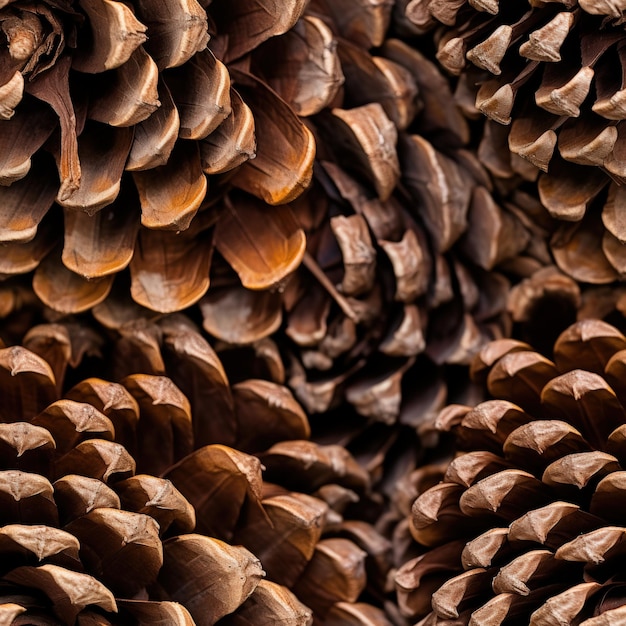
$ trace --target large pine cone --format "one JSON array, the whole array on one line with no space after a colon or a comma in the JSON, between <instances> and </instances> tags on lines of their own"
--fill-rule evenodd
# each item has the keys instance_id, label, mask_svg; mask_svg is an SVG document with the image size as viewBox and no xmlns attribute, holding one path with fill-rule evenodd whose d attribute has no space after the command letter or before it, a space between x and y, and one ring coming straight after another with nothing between
<instances>
[{"instance_id":1,"label":"large pine cone","mask_svg":"<svg viewBox=\"0 0 626 626\"><path fill-rule=\"evenodd\" d=\"M539 197L554 218L575 223L563 225L553 238L552 249L557 263L567 273L583 282L606 283L622 278L626 267L626 231L619 215L623 208L626 173L623 151L626 139L622 123L626 116L622 75L626 62L623 2L569 0L556 2L505 3L476 1L413 0L406 5L406 16L422 31L439 24L445 25L437 31L438 59L450 72L459 76L457 95L469 111L482 111L490 120L485 127L481 148L487 166L510 176L516 171L531 179L538 177ZM528 161L535 173L519 166L521 159Z\"/></svg>"},{"instance_id":2,"label":"large pine cone","mask_svg":"<svg viewBox=\"0 0 626 626\"><path fill-rule=\"evenodd\" d=\"M622 623L626 614L625 580L622 565L626 515L623 504L626 417L623 379L626 360L626 337L606 322L590 320L575 324L562 333L554 347L554 362L513 339L495 342L484 348L474 363L473 372L495 398L472 408L453 404L439 415L439 426L454 433L460 452L447 468L440 483L422 493L414 503L411 523L414 536L425 552L404 566L396 578L401 606L407 615L424 618L420 624L454 623L493 626L501 623L598 625ZM432 592L432 613L428 595Z\"/></svg>"},{"instance_id":3,"label":"large pine cone","mask_svg":"<svg viewBox=\"0 0 626 626\"><path fill-rule=\"evenodd\" d=\"M433 424L437 412L458 393L464 392L462 371L486 341L509 335L511 327L506 308L511 284L551 263L546 243L553 222L540 204L521 191L497 185L470 148L470 127L454 102L448 82L428 58L397 37L395 22L376 20L367 13L340 15L329 2L312 2L307 9L332 27L345 80L342 101L306 120L316 136L318 148L312 186L291 205L308 239L303 264L285 284L281 325L280 301L217 288L201 302L206 330L224 341L243 344L270 334L284 353L288 384L311 415L314 439L340 442L366 464L384 496L393 498L398 476L419 464L439 440ZM371 34L381 32L378 41Z\"/></svg>"},{"instance_id":4,"label":"large pine cone","mask_svg":"<svg viewBox=\"0 0 626 626\"><path fill-rule=\"evenodd\" d=\"M69 532L101 514L116 501L89 502L90 494L116 494L125 509L155 518L152 549L162 557L145 563L133 544L118 557L129 561L128 574L118 573L118 562L92 553L106 535L122 528L109 531L107 517L81 542L80 560L63 564L71 581L75 571L85 572L114 594L121 617L106 615L110 623L128 623L128 612L145 610L129 600L150 601L144 623L171 609L174 601L189 609L175 607L190 623L209 624L277 623L305 626L312 618L330 624L353 623L390 625L385 615L390 590L391 544L372 525L349 511L360 499L369 500L369 477L345 449L337 445L320 446L306 440L310 432L306 416L285 387L269 381L248 379L231 386L219 358L189 320L178 314L153 325L138 322L121 330L116 340L82 319L33 326L19 345L0 350L4 405L1 415L7 429L7 470L21 469L22 474L5 485L7 502L21 490L46 483L88 482L84 512L76 505L71 521L52 486L43 513L30 507L29 519L20 517L20 504L14 503L3 524L45 524ZM54 613L65 623L88 618L78 596L63 599L69 613L61 615L48 601L28 600L26 609ZM37 574L26 568L12 593L39 586ZM110 371L123 378L116 384L92 375ZM190 396L186 397L166 374L171 373ZM11 567L31 566L31 561L11 563ZM81 589L86 579L77 577L74 585ZM135 566L145 573L145 580L134 574ZM111 358L111 350L120 352L117 359ZM45 585L44 592L54 594L53 588Z\"/></svg>"},{"instance_id":5,"label":"large pine cone","mask_svg":"<svg viewBox=\"0 0 626 626\"><path fill-rule=\"evenodd\" d=\"M0 150L0 240L4 247L0 273L11 276L36 269L33 285L41 299L64 312L86 310L107 296L116 273L130 265L133 298L157 311L179 310L198 300L208 290L213 226L221 214L233 210L220 202L230 185L261 197L260 205L285 203L297 196L309 183L315 151L313 137L292 109L267 83L293 91L303 64L314 65L318 57L329 57L318 69L323 76L334 61L330 31L323 24L302 17L305 3L219 2L200 4L195 0L121 2L109 0L16 2L2 2L0 21L4 36L0 57ZM285 245L287 259L275 259L265 285L274 285L300 261L305 239L284 210L268 217L263 228L274 235L268 243L261 232L256 249L270 257L272 244ZM288 48L265 83L248 72L256 58L274 54L278 45ZM323 97L312 103L297 103L306 115L326 103ZM268 39L287 33L283 42L261 50ZM339 88L340 74L327 87L329 97ZM229 241L229 227L220 238ZM254 167L245 163L254 156Z\"/></svg>"}]
</instances>

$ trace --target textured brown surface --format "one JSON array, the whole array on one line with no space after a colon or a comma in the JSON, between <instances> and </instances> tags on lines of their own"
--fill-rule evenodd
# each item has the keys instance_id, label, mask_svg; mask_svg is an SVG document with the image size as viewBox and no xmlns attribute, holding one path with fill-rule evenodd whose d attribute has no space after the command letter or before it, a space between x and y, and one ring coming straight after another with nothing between
<instances>
[{"instance_id":1,"label":"textured brown surface","mask_svg":"<svg viewBox=\"0 0 626 626\"><path fill-rule=\"evenodd\" d=\"M440 414L438 426L454 433L459 453L440 475L442 482L422 492L413 504L410 526L413 537L423 548L423 554L405 564L396 576L399 603L404 614L425 624L449 623L472 624L529 623L533 625L619 623L626 603L621 565L624 526L622 492L624 452L622 447L626 418L622 375L626 337L607 323L590 320L573 325L561 334L554 347L553 361L539 355L526 346L512 342L495 342L480 352L474 363L474 374L495 398L473 407L450 407ZM432 607L423 599L422 590L424 584L433 586Z\"/></svg>"},{"instance_id":2,"label":"textured brown surface","mask_svg":"<svg viewBox=\"0 0 626 626\"><path fill-rule=\"evenodd\" d=\"M458 76L456 96L469 116L484 115L488 118L480 145L485 165L496 174L536 181L540 200L553 218L564 222L553 236L551 246L557 265L578 281L604 285L623 278L625 253L622 208L624 173L624 136L622 123L626 116L624 101L625 34L622 3L569 1L516 3L413 0L406 5L405 16L421 33L443 24L436 32L437 59L452 74Z\"/></svg>"},{"instance_id":3,"label":"textured brown surface","mask_svg":"<svg viewBox=\"0 0 626 626\"><path fill-rule=\"evenodd\" d=\"M313 137L289 103L282 100L267 84L249 73L255 51L271 38L287 34L285 61L268 80L279 92L300 102L303 86L292 85L306 72L330 77L328 93L294 108L307 115L323 106L340 84L329 31L322 23L303 17L304 3L238 2L235 10L226 5L203 6L195 0L177 0L165 3L143 0L133 3L64 0L59 2L9 2L0 11L3 33L0 90L1 195L0 242L9 245L1 273L15 276L37 268L32 284L40 298L59 311L74 313L89 309L107 297L116 274L130 265L132 297L139 303L162 312L180 310L197 301L208 289L212 245L230 246L226 231L213 242L210 231L222 212L232 215L232 204L224 205L225 192L234 186L259 197L261 206L284 204L298 196L310 181L315 148ZM276 219L276 234L269 224L258 230L241 214L240 232L252 228L258 260L235 249L225 256L237 266L250 265L247 272L270 272L261 284L257 277L249 280L257 290L275 285L298 264L304 251L303 234L291 226L284 210Z\"/></svg>"},{"instance_id":4,"label":"textured brown surface","mask_svg":"<svg viewBox=\"0 0 626 626\"><path fill-rule=\"evenodd\" d=\"M3 596L28 618L70 625L94 618L93 605L103 608L102 624L128 623L132 616L147 623L158 618L184 624L246 624L253 615L255 623L322 624L326 614L388 626L389 576L393 566L390 541L349 505L372 498L370 476L342 446L312 443L308 418L287 387L274 380L245 378L231 385L219 356L188 319L179 314L153 322L134 317L133 324L107 331L82 317L33 326L20 344L0 349L0 384L4 399L0 415L0 487L2 504L0 549L7 553L1 573ZM121 381L108 383L100 374ZM254 359L262 371L262 355Z\"/></svg>"}]
</instances>

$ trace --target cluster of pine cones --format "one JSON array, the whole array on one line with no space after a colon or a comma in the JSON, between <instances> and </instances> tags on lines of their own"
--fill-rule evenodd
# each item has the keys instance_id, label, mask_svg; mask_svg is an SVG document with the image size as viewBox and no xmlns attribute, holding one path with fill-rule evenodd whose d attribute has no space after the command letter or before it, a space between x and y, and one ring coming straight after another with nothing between
<instances>
[{"instance_id":1,"label":"cluster of pine cones","mask_svg":"<svg viewBox=\"0 0 626 626\"><path fill-rule=\"evenodd\" d=\"M626 623L626 150L626 0L155 0L0 0L0 626L619 626Z\"/></svg>"}]
</instances>

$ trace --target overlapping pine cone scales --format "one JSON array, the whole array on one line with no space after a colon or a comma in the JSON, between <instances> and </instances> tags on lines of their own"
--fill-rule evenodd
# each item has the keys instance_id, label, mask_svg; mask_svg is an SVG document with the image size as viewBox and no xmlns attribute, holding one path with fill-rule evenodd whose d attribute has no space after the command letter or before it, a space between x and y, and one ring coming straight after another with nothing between
<instances>
[{"instance_id":1,"label":"overlapping pine cone scales","mask_svg":"<svg viewBox=\"0 0 626 626\"><path fill-rule=\"evenodd\" d=\"M624 202L624 146L626 110L624 103L623 69L625 65L624 5L620 2L561 0L553 2L503 3L495 1L413 0L406 5L406 17L421 33L437 26L437 58L448 71L459 76L456 95L469 115L484 113L487 117L480 148L486 166L510 178L516 174L530 180L538 179L539 198L554 218L565 221L552 240L552 251L559 267L581 282L608 283L623 278L626 267L626 232L620 216Z\"/></svg>"},{"instance_id":2,"label":"overlapping pine cone scales","mask_svg":"<svg viewBox=\"0 0 626 626\"><path fill-rule=\"evenodd\" d=\"M333 3L309 2L306 15L321 20L331 32L343 76L343 86L330 105L305 120L318 142L312 186L285 207L307 240L302 266L274 290L254 290L265 279L272 262L251 245L246 232L260 233L269 215L259 200L231 194L234 210L220 220L216 233L218 254L212 260L212 287L199 303L205 330L219 340L221 356L231 353L241 369L246 355L262 356L268 377L277 382L283 376L309 414L313 414L313 440L320 442L341 442L368 469L378 488L376 511L367 520L384 519L380 526L390 538L395 524L406 517L407 491L395 478L409 473L440 440L432 424L446 401L464 392L462 369L486 341L510 334L510 322L506 309L510 285L551 263L546 243L553 222L539 203L523 192L499 188L469 149L469 126L453 101L448 83L433 63L394 35L399 31L389 3L348 2L337 8ZM104 324L122 331L126 344L113 358L123 362L137 345L144 367L154 368L155 319L113 292L93 313ZM528 306L518 306L520 316L535 317ZM271 69L268 55L266 65L254 65L259 74ZM271 240L274 251L282 250L279 236ZM399 549L394 557L398 565L405 560ZM237 275L224 266L225 258Z\"/></svg>"},{"instance_id":3,"label":"overlapping pine cone scales","mask_svg":"<svg viewBox=\"0 0 626 626\"><path fill-rule=\"evenodd\" d=\"M321 446L309 441L307 417L284 386L262 380L247 380L230 387L220 360L187 319L181 316L161 321L162 342L151 352L154 373L126 374L118 384L91 376L68 389L64 381L86 370L91 356L104 347L104 337L78 320L33 326L21 345L0 349L0 387L3 393L0 430L1 536L6 533L0 577L6 620L21 612L15 623L77 624L249 624L389 624L384 605L389 582L391 544L369 522L349 517L347 506L369 495L369 476L339 445ZM124 351L124 339L116 345L127 358L116 366L132 372L145 362L139 351ZM164 373L164 362L178 376L190 399ZM143 345L139 332L134 345Z\"/></svg>"},{"instance_id":4,"label":"overlapping pine cone scales","mask_svg":"<svg viewBox=\"0 0 626 626\"><path fill-rule=\"evenodd\" d=\"M510 334L510 321L506 309L510 285L551 263L546 243L553 221L539 203L522 191L499 189L469 147L469 124L454 103L448 83L432 62L405 42L392 36L398 30L388 5L385 21L361 19L358 30L348 28L356 22L331 11L331 3L311 2L307 10L333 27L344 78L342 102L307 119L318 143L312 186L290 205L308 240L302 265L284 285L282 298L228 287L216 288L200 303L207 332L227 343L249 344L271 335L283 351L289 384L308 412L321 415L314 423L315 436L353 441L378 473L399 454L374 454L375 440L380 443L379 451L397 441L414 452L421 440L435 446L434 416L445 402L447 390L443 367L467 364L486 341ZM327 418L334 410L342 419Z\"/></svg>"},{"instance_id":5,"label":"overlapping pine cone scales","mask_svg":"<svg viewBox=\"0 0 626 626\"><path fill-rule=\"evenodd\" d=\"M306 93L302 83L308 67L314 80L329 73L328 95L338 88L340 80L333 72L334 56L330 31L318 20L303 15L306 2L202 2L190 0L119 2L115 0L63 0L32 2L4 1L0 10L1 35L0 86L0 239L4 251L0 271L3 277L35 271L34 289L45 302L63 312L86 310L107 296L115 274L130 266L132 296L142 304L161 311L179 310L198 300L208 288L212 249L242 234L235 224L221 224L222 234L213 242L213 227L223 213L246 222L224 197L229 188L240 188L246 213L249 193L261 198L252 208L267 215L256 248L272 265L260 288L275 284L301 260L304 239L287 210L273 212L267 204L282 204L297 196L309 183L315 148L312 136L295 113L310 114L326 103L324 94ZM257 68L266 54L272 58L272 72ZM281 259L271 246L278 240L284 248ZM293 101L289 105L274 89Z\"/></svg>"},{"instance_id":6,"label":"overlapping pine cone scales","mask_svg":"<svg viewBox=\"0 0 626 626\"><path fill-rule=\"evenodd\" d=\"M531 347L516 340L503 340L491 343L480 352L473 365L474 379L486 385L493 398L473 407L452 404L439 414L438 427L453 432L460 452L440 475L442 481L421 493L413 505L411 523L413 536L422 548L422 554L405 565L396 577L400 605L405 615L420 619L419 625L464 624L598 625L623 623L626 612L625 582L622 564L626 515L623 504L626 422L624 376L626 337L612 326L594 319L576 323L561 334L554 347L553 361L533 351Z\"/></svg>"},{"instance_id":7,"label":"overlapping pine cone scales","mask_svg":"<svg viewBox=\"0 0 626 626\"><path fill-rule=\"evenodd\" d=\"M66 313L87 310L107 298L115 275L129 266L131 296L141 305L160 312L178 311L202 299L212 281L218 287L223 266L232 268L244 289L254 291L263 308L307 255L306 235L311 236L311 202L294 200L309 183L318 139L317 192L347 206L316 213L315 221L360 211L346 205L377 199L393 217L370 229L399 275L399 297L409 301L420 295L433 271L439 278L434 300L445 302L458 273L454 261L440 262L438 256L462 237L461 248L482 270L522 254L525 275L550 261L543 243L551 229L522 192L490 195L493 183L466 149L469 138L468 126L453 103L445 80L423 56L394 36L403 35L402 2L351 0L339 5L318 0L279 6L241 1L232 6L224 0L201 6L193 1L154 6L100 0L110 13L95 13L90 3L71 5L79 17L62 19L63 33L77 33L75 47L69 34L59 43L59 59L45 70L15 69L12 76L24 76L26 92L10 120L3 121L7 160L17 173L4 176L4 220L0 235L6 253L0 261L0 275L10 277L34 270L34 290L50 306ZM67 200L58 195L69 175L61 168L66 153L81 171L80 185ZM76 133L68 131L45 100L56 98L76 112ZM117 30L104 28L112 19L134 21L138 35L122 42L107 38ZM139 106L146 119L123 122L98 117L101 107L110 113ZM160 106L141 107L142 98L130 90L143 82L154 82ZM480 273L469 282L488 282L483 291L493 292L492 303L505 291L502 280ZM50 122L43 132L34 127L27 141L14 141L33 117ZM432 246L438 253L410 266L405 259L414 249ZM346 296L365 291L369 269L363 278L346 277ZM122 50L131 56L108 70L102 55ZM419 217L410 216L424 231L402 223L401 212L415 204ZM70 68L52 85L31 94L36 85L60 74L64 62ZM132 60L139 54L153 71L139 71ZM30 13L13 2L4 9L28 17ZM352 219L343 239L349 239L358 219ZM139 166L133 158L138 150L144 159ZM427 187L431 179L439 180L437 190ZM407 325L418 315L411 308ZM136 69L138 79L123 76ZM468 286L468 300L477 292ZM494 318L493 310L479 317Z\"/></svg>"}]
</instances>

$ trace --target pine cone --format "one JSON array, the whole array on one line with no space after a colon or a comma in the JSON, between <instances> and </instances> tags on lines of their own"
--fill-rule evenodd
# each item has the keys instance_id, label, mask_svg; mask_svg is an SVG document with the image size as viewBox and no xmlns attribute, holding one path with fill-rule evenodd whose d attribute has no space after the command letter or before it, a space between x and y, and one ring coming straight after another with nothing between
<instances>
[{"instance_id":1,"label":"pine cone","mask_svg":"<svg viewBox=\"0 0 626 626\"><path fill-rule=\"evenodd\" d=\"M626 232L618 217L623 196L622 185L625 179L621 120L626 116L620 68L626 63L623 3L596 1L529 2L529 6L477 1L412 0L406 7L406 17L423 32L438 24L444 24L437 32L438 59L447 70L459 77L457 96L470 114L481 112L488 117L480 150L487 157L486 166L495 169L521 172L520 157L531 165L531 172L526 165L523 174L528 179L538 178L539 197L552 216L573 224L563 224L552 239L552 251L558 266L578 281L603 284L622 278L626 267Z\"/></svg>"},{"instance_id":2,"label":"pine cone","mask_svg":"<svg viewBox=\"0 0 626 626\"><path fill-rule=\"evenodd\" d=\"M411 523L413 535L426 552L404 566L396 577L400 604L406 614L424 619L419 624L455 623L492 626L501 623L597 625L623 622L626 604L621 563L625 516L620 502L623 477L623 433L626 426L623 379L626 338L611 325L594 319L576 323L561 334L554 347L554 362L535 352L529 346L510 339L494 342L483 349L472 365L475 380L485 383L494 398L472 408L451 404L438 418L439 427L454 433L460 452L447 468L440 483L424 492L414 501ZM432 614L428 605L426 588L432 592Z\"/></svg>"},{"instance_id":3,"label":"pine cone","mask_svg":"<svg viewBox=\"0 0 626 626\"><path fill-rule=\"evenodd\" d=\"M193 623L191 613L199 623L210 624L238 608L254 591L264 573L257 558L242 548L192 533L197 518L194 509L170 481L152 475L135 473L136 461L115 438L126 439L146 417L131 393L119 384L92 379L70 390L65 398L58 400L53 370L42 358L19 346L0 350L0 373L4 401L2 409L2 578L2 618L8 623L86 623L96 618L100 624L151 623L162 620L178 624ZM171 408L170 424L179 450L190 448L189 409L183 405ZM184 595L175 581L183 565L188 569L192 554L196 561L191 569L198 578L194 590ZM170 596L162 602L146 589L158 585ZM282 590L269 588L265 590L283 596L296 607L298 603ZM198 620L198 602L205 616ZM208 583L219 576L224 584ZM137 455L140 465L146 455Z\"/></svg>"},{"instance_id":4,"label":"pine cone","mask_svg":"<svg viewBox=\"0 0 626 626\"><path fill-rule=\"evenodd\" d=\"M256 253L269 260L276 244L286 247L284 258L274 257L261 288L277 284L300 261L305 241L286 208L268 211L266 204L282 204L297 196L309 183L315 148L312 136L293 111L266 83L248 72L283 45L287 51L266 81L300 98L299 75L324 55L328 56L315 75L325 75L334 59L328 28L301 16L305 3L300 0L279 6L272 3L199 3L195 0L121 2L105 0L23 2L15 0L0 10L0 20L6 41L2 48L1 73L0 241L5 248L0 273L13 276L36 269L32 285L44 302L63 312L81 312L103 300L110 290L115 274L130 265L132 295L138 302L160 311L179 310L198 300L207 291L213 246L224 252L262 211L265 221L256 238ZM232 186L257 195L260 199L223 199ZM309 115L317 103L302 103L298 111ZM339 87L339 78L327 86L328 97ZM212 227L224 215L217 234ZM283 36L264 47L266 39ZM320 94L317 107L326 103ZM253 167L245 162L255 156Z\"/></svg>"},{"instance_id":5,"label":"pine cone","mask_svg":"<svg viewBox=\"0 0 626 626\"><path fill-rule=\"evenodd\" d=\"M308 419L286 387L266 380L244 380L231 386L218 356L187 318L179 314L154 321L137 319L114 332L77 317L33 326L23 338L24 347L4 348L4 352L20 351L47 370L46 389L32 395L30 415L39 413L35 421L52 430L60 454L62 445L75 447L81 436L62 424L54 431L51 424L76 406L90 406L93 413L114 421L115 444L135 470L171 483L195 519L194 535L182 535L163 529L165 547L175 544L172 554L142 594L151 601L178 602L187 607L197 624L239 624L253 618L271 623L282 620L295 626L307 624L313 619L388 626L385 603L390 592L391 544L366 521L355 517L349 509L356 501L369 498L369 477L345 449L337 445L320 446L305 440L309 433ZM206 595L202 581L219 577L204 555L213 542L255 561L270 582L258 583L250 573L248 600L227 582L220 587L218 600ZM6 374L7 383L38 390L36 375L28 371L15 377ZM199 571L188 570L186 564L197 551ZM119 384L104 382L102 372L122 377ZM231 594L239 599L237 604L222 602L222 595ZM52 472L86 473L80 467L58 470ZM188 399L168 376L170 372L188 394ZM98 316L104 320L111 311L100 307ZM229 564L226 553L211 558ZM115 477L103 481L117 489ZM188 590L190 577L200 581ZM134 596L120 589L121 598ZM17 411L7 405L7 416ZM49 405L62 394L66 397Z\"/></svg>"},{"instance_id":6,"label":"pine cone","mask_svg":"<svg viewBox=\"0 0 626 626\"><path fill-rule=\"evenodd\" d=\"M398 475L415 467L440 440L432 424L449 396L465 393L462 370L485 342L511 333L506 301L510 285L551 262L546 243L553 223L543 208L525 193L496 185L469 148L469 126L453 101L448 82L425 56L393 36L390 4L371 3L385 12L334 10L332 2L310 2L307 11L333 29L345 82L332 107L306 119L318 142L312 187L290 205L308 240L302 265L284 285L283 295L245 292L224 273L220 282L200 303L206 331L228 344L253 344L271 336L284 357L288 383L313 420L314 440L343 443L367 468L387 499L395 488Z\"/></svg>"}]
</instances>

